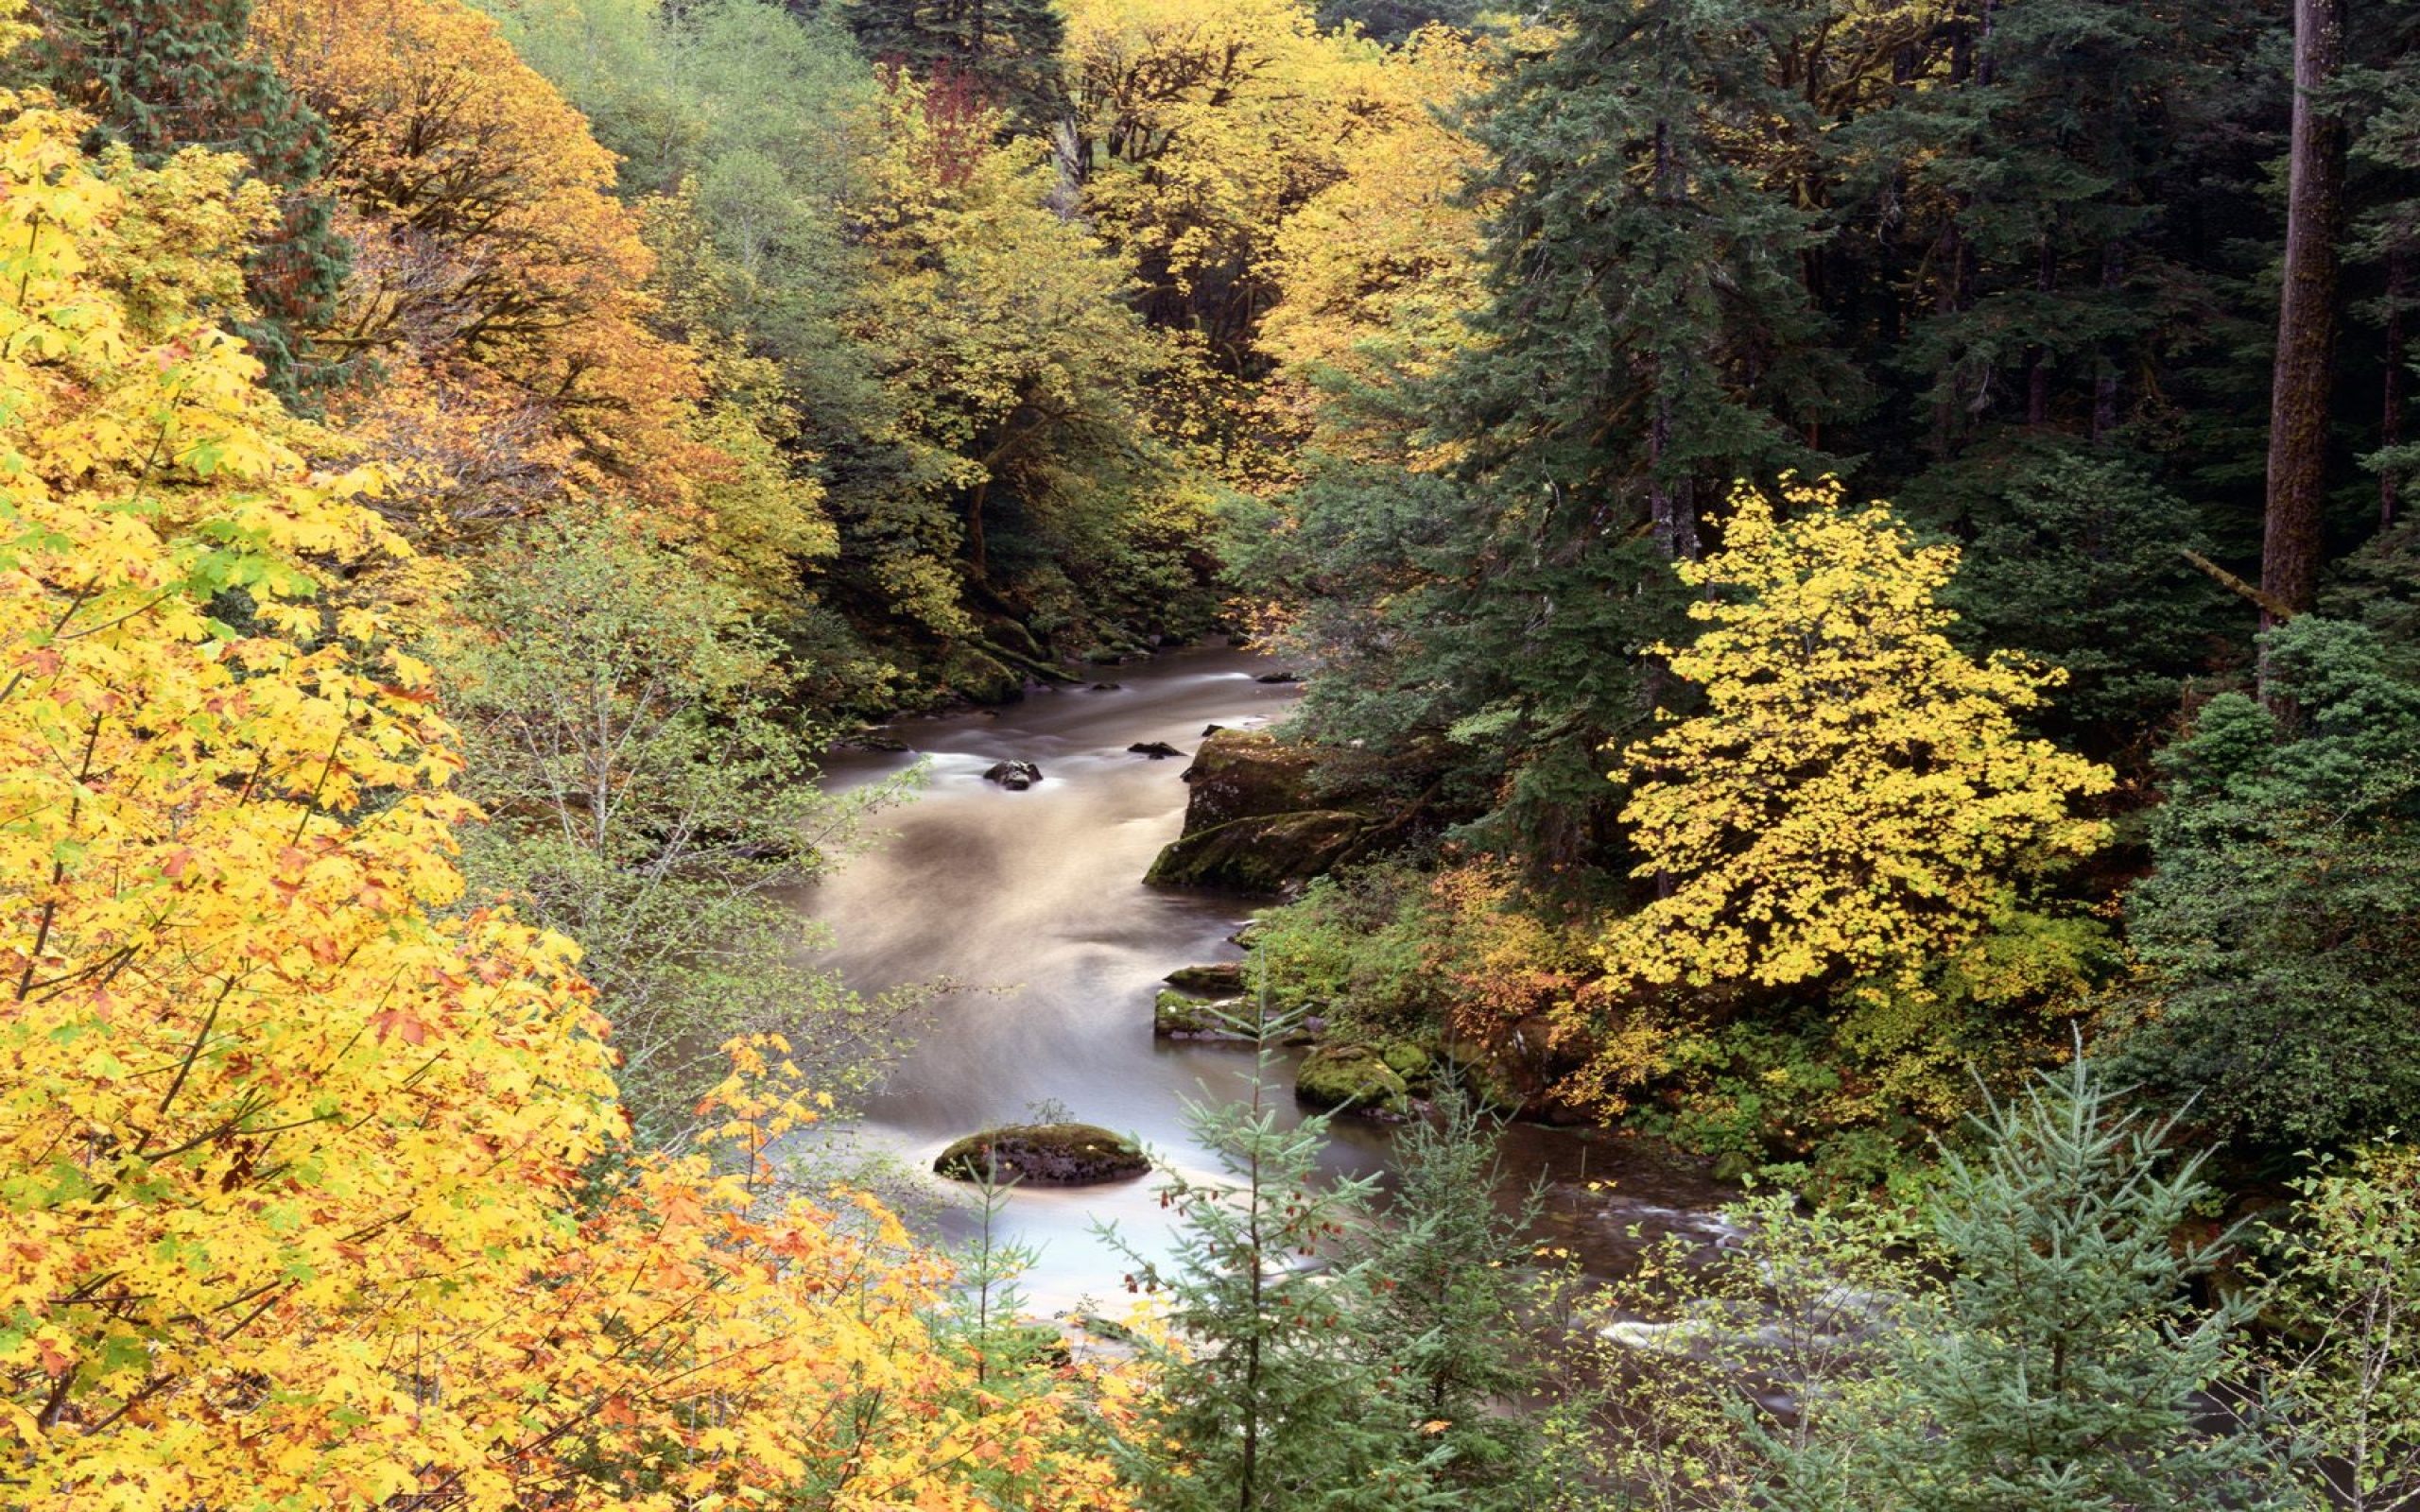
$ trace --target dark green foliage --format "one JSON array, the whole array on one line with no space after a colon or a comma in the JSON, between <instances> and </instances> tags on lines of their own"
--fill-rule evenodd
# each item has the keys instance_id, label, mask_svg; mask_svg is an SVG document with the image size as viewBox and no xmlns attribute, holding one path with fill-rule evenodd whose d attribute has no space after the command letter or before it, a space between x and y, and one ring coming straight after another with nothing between
<instances>
[{"instance_id":1,"label":"dark green foliage","mask_svg":"<svg viewBox=\"0 0 2420 1512\"><path fill-rule=\"evenodd\" d=\"M1352 1328L1391 1394L1407 1405L1407 1425L1444 1424L1431 1435L1449 1456L1440 1478L1461 1495L1455 1506L1470 1510L1520 1504L1508 1485L1528 1475L1540 1447L1527 1419L1490 1411L1493 1402L1519 1400L1541 1383L1522 1314L1521 1267L1530 1260L1528 1233L1539 1208L1534 1198L1510 1213L1498 1206L1497 1194L1505 1182L1495 1126L1465 1098L1449 1089L1438 1098L1436 1119L1415 1121L1394 1142L1397 1175L1388 1221L1359 1229L1342 1247L1347 1261L1365 1267L1367 1280Z\"/></svg>"},{"instance_id":2,"label":"dark green foliage","mask_svg":"<svg viewBox=\"0 0 2420 1512\"><path fill-rule=\"evenodd\" d=\"M1236 1026L1258 1037L1259 1057L1249 1102L1189 1106L1187 1122L1197 1140L1218 1153L1223 1173L1212 1181L1172 1176L1162 1194L1180 1217L1171 1253L1164 1262L1129 1248L1136 1288L1159 1295L1186 1347L1162 1351L1163 1387L1147 1443L1135 1446L1128 1469L1154 1512L1384 1512L1457 1505L1434 1479L1445 1455L1407 1416L1409 1405L1388 1390L1383 1369L1364 1359L1355 1327L1369 1267L1322 1263L1364 1211L1373 1185L1367 1177L1326 1183L1317 1169L1329 1121L1322 1116L1294 1121L1274 1094L1272 1054L1296 1021L1264 1015Z\"/></svg>"},{"instance_id":3,"label":"dark green foliage","mask_svg":"<svg viewBox=\"0 0 2420 1512\"><path fill-rule=\"evenodd\" d=\"M2241 1297L2199 1309L2187 1288L2221 1258L2220 1244L2177 1245L2173 1235L2209 1191L2196 1158L2172 1162L2166 1150L2172 1126L2120 1114L2112 1091L2082 1057L1978 1123L1985 1145L1972 1161L1951 1154L1930 1218L1931 1236L1952 1274L1945 1294L1918 1299L1891 1328L1876 1375L1831 1407L1823 1431L1802 1444L1764 1438L1779 1474L1769 1505L1785 1512L2088 1512L2275 1507L2293 1504L2256 1437L2205 1426L2203 1397L2238 1368L2238 1336L2257 1304Z\"/></svg>"},{"instance_id":4,"label":"dark green foliage","mask_svg":"<svg viewBox=\"0 0 2420 1512\"><path fill-rule=\"evenodd\" d=\"M1047 126L1063 108L1059 55L1064 34L1064 20L1050 0L838 0L835 8L855 35L865 57L879 65L902 66L943 96L962 97L967 109L1003 109L1015 123L1028 129Z\"/></svg>"},{"instance_id":5,"label":"dark green foliage","mask_svg":"<svg viewBox=\"0 0 2420 1512\"><path fill-rule=\"evenodd\" d=\"M2026 651L2068 672L2068 683L2053 691L2048 722L2062 733L2083 734L2106 750L2174 712L2184 679L2204 668L2234 608L2218 588L2186 562L2183 550L2206 547L2195 511L2149 477L2140 457L2125 452L2038 441L1933 472L1902 501L1920 518L1930 517L1965 540L1965 564L1945 598L1962 617L1965 647L1978 656L2001 648Z\"/></svg>"},{"instance_id":6,"label":"dark green foliage","mask_svg":"<svg viewBox=\"0 0 2420 1512\"><path fill-rule=\"evenodd\" d=\"M2128 900L2134 946L2157 971L2156 1005L2126 1038L2130 1070L2169 1095L2194 1094L2192 1116L2217 1133L2278 1155L2377 1135L2408 1121L2420 1092L2420 685L2372 631L2342 622L2306 616L2266 638L2273 685L2292 706L2286 721L2243 694L2221 695L2203 709L2191 735L2163 754L2169 797L2153 820L2156 870Z\"/></svg>"},{"instance_id":7,"label":"dark green foliage","mask_svg":"<svg viewBox=\"0 0 2420 1512\"><path fill-rule=\"evenodd\" d=\"M247 53L251 0L67 0L42 12L45 29L26 58L43 80L94 117L98 139L127 143L147 163L190 146L241 154L258 178L280 190L281 225L263 238L246 263L246 287L253 317L233 324L266 365L268 383L288 404L301 404L343 377L343 362L313 346L312 333L330 325L351 251L333 228L334 202L317 187L329 151L322 123L266 60Z\"/></svg>"}]
</instances>

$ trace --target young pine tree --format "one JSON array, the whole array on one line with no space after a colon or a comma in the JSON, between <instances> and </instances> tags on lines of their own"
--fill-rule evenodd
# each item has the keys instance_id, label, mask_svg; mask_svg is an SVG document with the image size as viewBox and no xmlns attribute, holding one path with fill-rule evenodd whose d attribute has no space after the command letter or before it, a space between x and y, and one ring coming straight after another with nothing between
<instances>
[{"instance_id":1,"label":"young pine tree","mask_svg":"<svg viewBox=\"0 0 2420 1512\"><path fill-rule=\"evenodd\" d=\"M2209 1425L2209 1394L2238 1369L2238 1335L2258 1304L2240 1296L2197 1310L2187 1287L2215 1265L2221 1243L2178 1246L2173 1236L2206 1192L2199 1155L2171 1163L2167 1148L2173 1125L2118 1112L2115 1096L2083 1057L1978 1121L1986 1145L1973 1160L1951 1155L1930 1227L1954 1274L1945 1295L1907 1313L1872 1381L1834 1408L1829 1430L1800 1445L1764 1439L1779 1474L1770 1503L1778 1512L2179 1512L2293 1505L2255 1436Z\"/></svg>"},{"instance_id":2,"label":"young pine tree","mask_svg":"<svg viewBox=\"0 0 2420 1512\"><path fill-rule=\"evenodd\" d=\"M1164 1297L1173 1341L1160 1351L1162 1383L1157 1413L1129 1446L1129 1470L1153 1512L1405 1512L1458 1504L1434 1480L1444 1452L1413 1433L1354 1339L1367 1267L1322 1263L1361 1214L1374 1183L1367 1177L1322 1182L1317 1166L1330 1120L1312 1115L1288 1127L1272 1091L1274 1051L1298 1020L1265 1008L1234 1026L1256 1039L1258 1059L1246 1101L1189 1106L1187 1123L1198 1141L1218 1153L1225 1176L1211 1181L1172 1175L1161 1194L1181 1219L1170 1256L1153 1260L1112 1231L1108 1237L1136 1264L1135 1285Z\"/></svg>"},{"instance_id":3,"label":"young pine tree","mask_svg":"<svg viewBox=\"0 0 2420 1512\"><path fill-rule=\"evenodd\" d=\"M1535 1464L1537 1445L1526 1420L1490 1410L1498 1401L1519 1398L1537 1383L1534 1352L1521 1327L1522 1270L1531 1257L1527 1234L1538 1211L1536 1196L1509 1213L1495 1199L1503 1178L1495 1124L1466 1098L1451 1091L1441 1096L1437 1122L1414 1121L1394 1142L1397 1179L1389 1223L1363 1225L1340 1246L1341 1257L1365 1274L1353 1331L1402 1408L1408 1430L1443 1447L1448 1457L1439 1480L1459 1493L1458 1508L1520 1505L1514 1486Z\"/></svg>"}]
</instances>

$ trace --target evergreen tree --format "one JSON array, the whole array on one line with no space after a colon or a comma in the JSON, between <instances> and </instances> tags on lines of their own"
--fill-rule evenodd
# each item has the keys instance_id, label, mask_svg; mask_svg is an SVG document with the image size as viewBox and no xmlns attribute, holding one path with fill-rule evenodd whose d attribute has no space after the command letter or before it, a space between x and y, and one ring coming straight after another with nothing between
<instances>
[{"instance_id":1,"label":"evergreen tree","mask_svg":"<svg viewBox=\"0 0 2420 1512\"><path fill-rule=\"evenodd\" d=\"M1635 653L1673 627L1680 600L1665 564L1699 554L1702 512L1735 477L1821 462L1809 440L1819 424L1854 409L1858 381L1832 358L1802 275L1818 220L1789 191L1782 166L1816 134L1806 102L1777 83L1776 56L1803 18L1767 0L1653 0L1635 6L1555 5L1556 44L1520 57L1503 85L1478 104L1471 130L1494 161L1472 195L1499 208L1488 251L1490 301L1473 318L1482 336L1441 379L1408 401L1461 464L1452 478L1416 479L1359 467L1330 470L1301 499L1305 553L1344 538L1361 563L1345 593L1356 610L1321 656L1354 667L1358 642L1393 662L1382 686L1353 673L1312 684L1306 722L1328 738L1368 740L1403 717L1381 705L1402 689L1429 706L1426 733L1468 749L1472 785L1490 788L1494 822L1481 828L1549 865L1598 860L1614 838L1599 749L1642 718L1652 697ZM1389 498L1413 488L1430 497L1415 507Z\"/></svg>"},{"instance_id":2,"label":"evergreen tree","mask_svg":"<svg viewBox=\"0 0 2420 1512\"><path fill-rule=\"evenodd\" d=\"M1232 1023L1256 1040L1257 1057L1248 1100L1222 1105L1188 1104L1187 1127L1221 1160L1223 1178L1205 1181L1174 1175L1160 1191L1181 1222L1168 1258L1152 1259L1112 1230L1106 1235L1136 1265L1130 1284L1162 1297L1174 1341L1157 1351L1163 1383L1156 1414L1130 1448L1129 1468L1150 1505L1163 1512L1399 1512L1457 1504L1434 1481L1444 1452L1402 1419L1402 1405L1360 1354L1353 1335L1367 1267L1325 1263L1338 1241L1361 1218L1374 1183L1368 1177L1323 1183L1317 1169L1330 1120L1316 1115L1288 1125L1271 1092L1274 1050L1299 1023L1299 1015L1270 1015Z\"/></svg>"},{"instance_id":3,"label":"evergreen tree","mask_svg":"<svg viewBox=\"0 0 2420 1512\"><path fill-rule=\"evenodd\" d=\"M1449 1456L1440 1478L1462 1497L1456 1506L1470 1509L1519 1504L1512 1483L1533 1470L1538 1445L1527 1420L1492 1410L1496 1402L1518 1398L1539 1383L1522 1322L1520 1268L1532 1259L1527 1234L1538 1212L1536 1194L1509 1214L1496 1202L1504 1178L1495 1126L1470 1100L1450 1089L1439 1096L1437 1118L1411 1123L1393 1143L1397 1175L1389 1221L1363 1226L1346 1237L1340 1250L1347 1263L1364 1267L1368 1277L1351 1332L1388 1377L1387 1391L1407 1404L1407 1421L1440 1444Z\"/></svg>"},{"instance_id":4,"label":"evergreen tree","mask_svg":"<svg viewBox=\"0 0 2420 1512\"><path fill-rule=\"evenodd\" d=\"M2191 731L2160 758L2169 796L2151 825L2156 868L2127 899L2133 945L2155 972L2142 1017L2124 1039L2130 1070L2173 1097L2193 1096L2193 1117L2216 1133L2273 1155L2386 1134L2420 1099L2420 941L2410 923L2420 912L2420 686L2377 635L2352 624L2305 615L2263 638L2270 690L2290 705L2289 718L2237 692L2211 698Z\"/></svg>"},{"instance_id":5,"label":"evergreen tree","mask_svg":"<svg viewBox=\"0 0 2420 1512\"><path fill-rule=\"evenodd\" d=\"M94 116L98 138L129 144L142 162L154 163L189 146L241 154L258 178L280 190L282 223L259 242L244 267L251 318L231 324L266 365L268 386L291 405L342 379L345 364L314 345L312 334L331 325L351 253L334 227L334 202L318 183L329 159L326 133L318 116L248 44L252 0L66 0L45 10L43 43L29 55L46 83Z\"/></svg>"},{"instance_id":6,"label":"evergreen tree","mask_svg":"<svg viewBox=\"0 0 2420 1512\"><path fill-rule=\"evenodd\" d=\"M2198 1156L2172 1162L2167 1151L2173 1125L2121 1113L2096 1070L2082 1057L1977 1123L1985 1146L1974 1160L1949 1156L1930 1228L1954 1274L1944 1297L1910 1311L1893 1332L1876 1377L1832 1408L1827 1429L1802 1445L1764 1439L1779 1473L1769 1504L1782 1512L2096 1512L2282 1507L2292 1504L2255 1437L2204 1426L2204 1395L2237 1369L2238 1335L2258 1304L2237 1295L2197 1311L2187 1288L2218 1263L2221 1242L2178 1246L2173 1236L2208 1191Z\"/></svg>"},{"instance_id":7,"label":"evergreen tree","mask_svg":"<svg viewBox=\"0 0 2420 1512\"><path fill-rule=\"evenodd\" d=\"M1058 116L1063 104L1059 58L1064 40L1064 19L1053 0L842 0L840 11L869 60L906 68L941 99L967 92L970 115L988 108L1001 110L1022 130L1045 128Z\"/></svg>"}]
</instances>

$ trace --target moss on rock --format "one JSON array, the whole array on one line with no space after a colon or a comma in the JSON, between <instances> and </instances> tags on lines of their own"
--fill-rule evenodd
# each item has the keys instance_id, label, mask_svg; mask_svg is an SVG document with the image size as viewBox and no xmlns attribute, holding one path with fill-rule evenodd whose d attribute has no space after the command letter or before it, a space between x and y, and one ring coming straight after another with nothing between
<instances>
[{"instance_id":1,"label":"moss on rock","mask_svg":"<svg viewBox=\"0 0 2420 1512\"><path fill-rule=\"evenodd\" d=\"M1163 850L1145 879L1149 883L1229 888L1243 891L1271 893L1323 873L1363 832L1368 822L1364 816L1347 811L1314 810L1239 819L1184 836Z\"/></svg>"},{"instance_id":2,"label":"moss on rock","mask_svg":"<svg viewBox=\"0 0 2420 1512\"><path fill-rule=\"evenodd\" d=\"M1132 1141L1100 1126L1080 1124L1008 1125L968 1136L948 1146L934 1161L935 1174L953 1179L981 1181L988 1172L997 1181L1015 1179L1038 1185L1058 1186L1090 1185L1132 1178L1150 1171L1150 1160Z\"/></svg>"},{"instance_id":3,"label":"moss on rock","mask_svg":"<svg viewBox=\"0 0 2420 1512\"><path fill-rule=\"evenodd\" d=\"M1409 1091L1403 1077L1391 1068L1378 1046L1356 1043L1320 1046L1306 1056L1297 1074L1296 1090L1298 1100L1321 1108L1342 1109L1399 1116L1409 1112Z\"/></svg>"}]
</instances>

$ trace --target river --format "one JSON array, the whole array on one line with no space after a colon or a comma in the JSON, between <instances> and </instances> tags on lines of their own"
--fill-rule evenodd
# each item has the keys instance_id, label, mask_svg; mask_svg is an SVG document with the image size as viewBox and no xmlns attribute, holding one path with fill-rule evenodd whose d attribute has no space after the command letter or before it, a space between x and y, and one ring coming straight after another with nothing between
<instances>
[{"instance_id":1,"label":"river","mask_svg":"<svg viewBox=\"0 0 2420 1512\"><path fill-rule=\"evenodd\" d=\"M961 986L940 1002L913 1051L864 1108L857 1135L922 1168L961 1134L1029 1120L1045 1105L1137 1137L1162 1160L1196 1177L1218 1170L1184 1121L1186 1099L1236 1097L1247 1089L1252 1054L1233 1047L1155 1040L1150 1006L1161 978L1179 966L1240 957L1226 938L1262 900L1143 885L1151 858L1181 831L1186 761L1130 754L1127 746L1162 740L1190 754L1209 723L1247 728L1282 718L1296 689L1256 680L1271 664L1241 651L1201 647L1103 672L1121 686L1039 691L1001 711L903 721L892 728L910 752L838 752L827 765L825 783L837 792L927 763L925 790L877 821L883 835L816 885L806 903L837 940L822 961L861 992L946 976ZM1710 1210L1731 1194L1697 1173L1599 1131L1512 1127L1505 1140L1508 1189L1544 1181L1547 1199L1539 1242L1573 1249L1591 1272L1617 1270L1635 1246L1629 1227L1714 1238L1723 1230ZM1130 1263L1093 1230L1108 1221L1144 1254L1165 1253L1169 1222L1150 1180L1070 1190L1020 1189L1010 1195L997 1237L1034 1246L1041 1258L1024 1283L1032 1304L1046 1311L1121 1294ZM1330 1174L1385 1173L1390 1137L1382 1126L1340 1118L1324 1160ZM1002 759L1034 762L1045 781L1021 793L984 781L982 771ZM934 1223L944 1238L966 1237L968 1207L943 1203ZM1290 1093L1275 1099L1290 1119Z\"/></svg>"}]
</instances>

